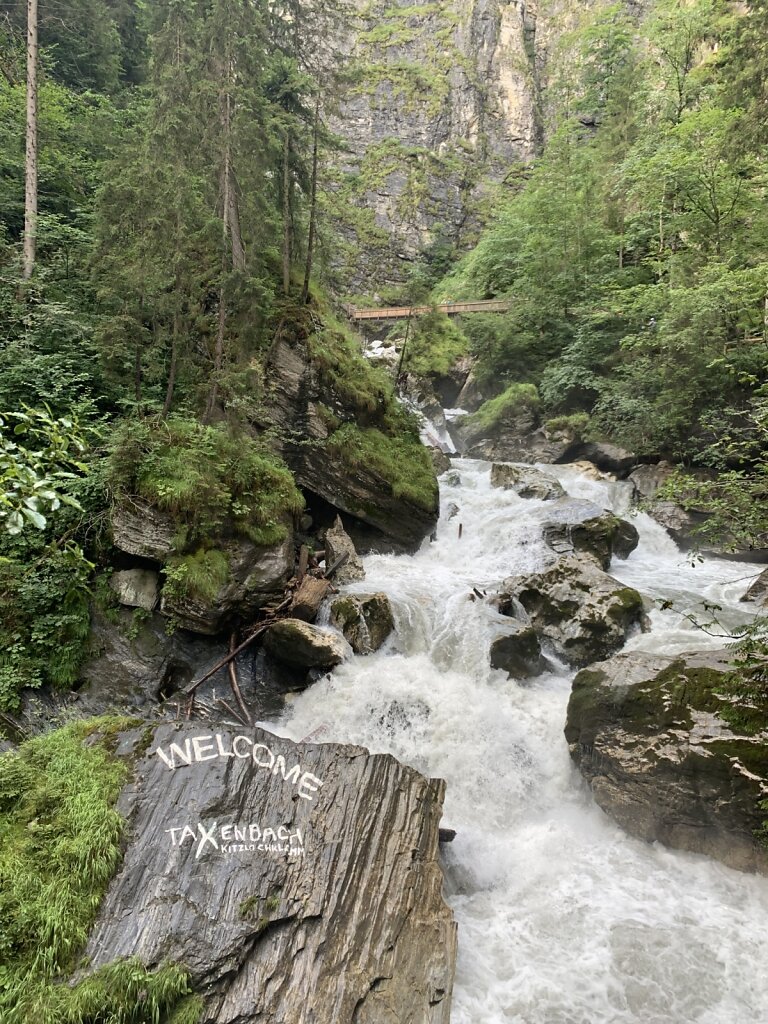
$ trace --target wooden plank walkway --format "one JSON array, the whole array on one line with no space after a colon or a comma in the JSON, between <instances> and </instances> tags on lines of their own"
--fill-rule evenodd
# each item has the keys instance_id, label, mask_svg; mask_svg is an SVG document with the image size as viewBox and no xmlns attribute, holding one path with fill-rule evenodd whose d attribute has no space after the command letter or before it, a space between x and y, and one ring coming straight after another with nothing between
<instances>
[{"instance_id":1,"label":"wooden plank walkway","mask_svg":"<svg viewBox=\"0 0 768 1024\"><path fill-rule=\"evenodd\" d=\"M479 301L445 303L432 306L425 306L377 308L351 308L350 313L351 318L356 320L369 319L390 319L411 317L437 311L452 315L479 312L507 312L510 308L510 302L502 300L477 300Z\"/></svg>"}]
</instances>

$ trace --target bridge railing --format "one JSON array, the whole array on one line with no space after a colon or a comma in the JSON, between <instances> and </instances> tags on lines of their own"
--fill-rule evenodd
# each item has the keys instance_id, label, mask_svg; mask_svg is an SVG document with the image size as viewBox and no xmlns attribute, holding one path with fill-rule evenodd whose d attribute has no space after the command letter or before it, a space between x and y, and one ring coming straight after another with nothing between
<instances>
[{"instance_id":1,"label":"bridge railing","mask_svg":"<svg viewBox=\"0 0 768 1024\"><path fill-rule=\"evenodd\" d=\"M380 308L351 308L350 313L351 318L356 320L369 319L394 319L422 315L435 311L442 312L448 315L457 315L476 312L505 312L509 310L511 304L504 300L478 300L474 301L444 303L430 306L404 306Z\"/></svg>"}]
</instances>

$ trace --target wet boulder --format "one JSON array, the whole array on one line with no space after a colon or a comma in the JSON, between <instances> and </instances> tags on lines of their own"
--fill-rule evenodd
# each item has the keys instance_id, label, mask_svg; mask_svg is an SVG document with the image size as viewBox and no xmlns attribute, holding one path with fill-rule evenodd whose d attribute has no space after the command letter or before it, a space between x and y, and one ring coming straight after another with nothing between
<instances>
[{"instance_id":1,"label":"wet boulder","mask_svg":"<svg viewBox=\"0 0 768 1024\"><path fill-rule=\"evenodd\" d=\"M596 465L598 469L615 474L620 479L625 479L639 462L636 455L616 445L606 442L597 442L577 440L571 444L561 458L555 461L562 462L586 461Z\"/></svg>"},{"instance_id":2,"label":"wet boulder","mask_svg":"<svg viewBox=\"0 0 768 1024\"><path fill-rule=\"evenodd\" d=\"M334 582L344 584L358 581L364 579L365 573L362 561L357 553L354 543L344 529L340 516L337 516L332 527L325 532L325 565L330 568L344 555L346 559L334 573Z\"/></svg>"},{"instance_id":3,"label":"wet boulder","mask_svg":"<svg viewBox=\"0 0 768 1024\"><path fill-rule=\"evenodd\" d=\"M548 500L564 497L565 491L560 483L553 477L536 469L526 466L518 466L501 463L494 463L491 468L491 485L506 490L512 489L521 497Z\"/></svg>"},{"instance_id":4,"label":"wet boulder","mask_svg":"<svg viewBox=\"0 0 768 1024\"><path fill-rule=\"evenodd\" d=\"M531 626L520 623L511 622L509 631L492 642L490 653L491 668L504 670L511 678L524 679L532 678L546 670L548 664L542 653L540 641L535 629Z\"/></svg>"},{"instance_id":5,"label":"wet boulder","mask_svg":"<svg viewBox=\"0 0 768 1024\"><path fill-rule=\"evenodd\" d=\"M603 659L621 648L632 630L641 627L644 621L643 601L639 593L604 573L590 557L565 556L543 572L511 577L503 582L499 597L499 610L503 614L528 621L540 638L549 642L557 655L571 665L581 668L593 661Z\"/></svg>"},{"instance_id":6,"label":"wet boulder","mask_svg":"<svg viewBox=\"0 0 768 1024\"><path fill-rule=\"evenodd\" d=\"M634 525L586 500L566 497L547 510L543 526L544 539L551 548L559 554L583 553L593 557L604 570L608 569L613 555L626 559L637 546L640 537Z\"/></svg>"},{"instance_id":7,"label":"wet boulder","mask_svg":"<svg viewBox=\"0 0 768 1024\"><path fill-rule=\"evenodd\" d=\"M126 820L124 855L100 908L84 955L90 971L131 956L149 965L176 961L189 971L191 989L201 1002L200 1024L240 1024L257 1019L264 1024L305 1024L310 1003L312 1019L325 1024L357 1024L390 1021L448 1024L456 950L456 926L443 897L438 838L445 782L426 778L387 755L372 755L360 747L292 742L260 729L236 731L206 727L164 725L118 736L117 753L135 761L132 778L120 794L117 809Z\"/></svg>"},{"instance_id":8,"label":"wet boulder","mask_svg":"<svg viewBox=\"0 0 768 1024\"><path fill-rule=\"evenodd\" d=\"M765 834L766 811L759 806L768 796L768 717L749 702L737 703L729 693L730 666L727 651L712 651L668 657L642 652L624 653L580 672L574 680L565 733L574 762L589 783L597 803L629 833L647 841L713 857L734 868L768 873L768 850L759 837Z\"/></svg>"},{"instance_id":9,"label":"wet boulder","mask_svg":"<svg viewBox=\"0 0 768 1024\"><path fill-rule=\"evenodd\" d=\"M367 654L378 650L394 630L394 621L391 606L388 598L383 592L370 595L348 594L336 598L331 605L331 624L340 630L356 654Z\"/></svg>"},{"instance_id":10,"label":"wet boulder","mask_svg":"<svg viewBox=\"0 0 768 1024\"><path fill-rule=\"evenodd\" d=\"M743 602L754 601L762 608L768 606L768 570L764 570L751 582L747 590L741 599Z\"/></svg>"},{"instance_id":11,"label":"wet boulder","mask_svg":"<svg viewBox=\"0 0 768 1024\"><path fill-rule=\"evenodd\" d=\"M265 632L264 647L275 659L287 665L298 668L313 668L328 669L342 662L348 653L347 645L339 635L295 618L286 618L277 621Z\"/></svg>"},{"instance_id":12,"label":"wet boulder","mask_svg":"<svg viewBox=\"0 0 768 1024\"><path fill-rule=\"evenodd\" d=\"M431 445L428 449L430 457L432 461L435 472L438 476L450 470L451 466L451 460L448 454L439 447Z\"/></svg>"}]
</instances>

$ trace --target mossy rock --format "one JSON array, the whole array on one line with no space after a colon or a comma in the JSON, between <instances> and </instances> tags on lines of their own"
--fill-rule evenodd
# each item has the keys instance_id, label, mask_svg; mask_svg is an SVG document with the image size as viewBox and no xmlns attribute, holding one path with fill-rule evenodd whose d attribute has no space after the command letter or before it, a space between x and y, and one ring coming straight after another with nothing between
<instances>
[{"instance_id":1,"label":"mossy rock","mask_svg":"<svg viewBox=\"0 0 768 1024\"><path fill-rule=\"evenodd\" d=\"M384 593L376 593L372 595L345 595L336 599L331 606L331 623L339 628L356 654L367 654L378 650L394 630L394 620L389 599Z\"/></svg>"},{"instance_id":2,"label":"mossy rock","mask_svg":"<svg viewBox=\"0 0 768 1024\"><path fill-rule=\"evenodd\" d=\"M768 872L764 800L768 789L768 713L751 699L739 698L728 652L718 651L669 657L640 652L627 653L579 672L573 683L565 732L572 757L591 786L597 803L631 834L684 850L708 854L735 868Z\"/></svg>"}]
</instances>

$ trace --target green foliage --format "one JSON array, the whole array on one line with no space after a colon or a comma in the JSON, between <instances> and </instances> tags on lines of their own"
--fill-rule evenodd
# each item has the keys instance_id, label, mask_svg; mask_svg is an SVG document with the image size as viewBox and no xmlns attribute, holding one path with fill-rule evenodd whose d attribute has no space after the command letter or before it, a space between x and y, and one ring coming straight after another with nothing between
<instances>
[{"instance_id":1,"label":"green foliage","mask_svg":"<svg viewBox=\"0 0 768 1024\"><path fill-rule=\"evenodd\" d=\"M225 554L219 550L202 548L191 554L171 559L165 569L165 582L163 590L165 596L178 600L188 596L195 597L207 602L212 602L227 581L229 574L229 564Z\"/></svg>"},{"instance_id":2,"label":"green foliage","mask_svg":"<svg viewBox=\"0 0 768 1024\"><path fill-rule=\"evenodd\" d=\"M362 429L355 424L347 423L334 433L325 444L326 450L333 458L338 458L351 468L358 466L370 469L387 481L394 497L408 500L428 512L436 511L438 503L438 487L433 467L427 451L420 443L417 434L406 432L394 436L373 428Z\"/></svg>"},{"instance_id":3,"label":"green foliage","mask_svg":"<svg viewBox=\"0 0 768 1024\"><path fill-rule=\"evenodd\" d=\"M186 972L171 964L150 972L135 960L111 964L73 986L60 983L76 966L105 889L119 863L123 823L113 806L127 775L126 765L109 754L109 736L131 724L115 718L76 723L23 744L15 751L0 756L0 1014L8 1024L27 1024L30 1020L46 1024L154 1024L190 992Z\"/></svg>"},{"instance_id":4,"label":"green foliage","mask_svg":"<svg viewBox=\"0 0 768 1024\"><path fill-rule=\"evenodd\" d=\"M246 435L236 435L223 426L205 426L194 420L172 417L167 420L124 420L117 429L108 462L107 481L117 500L137 495L170 514L178 525L187 529L183 547L217 535L228 525L260 544L271 545L285 538L285 517L303 508L303 500L288 469L261 445Z\"/></svg>"},{"instance_id":5,"label":"green foliage","mask_svg":"<svg viewBox=\"0 0 768 1024\"><path fill-rule=\"evenodd\" d=\"M460 358L468 353L468 340L459 326L450 318L444 314L435 311L418 317L412 328L403 362L403 369L421 376L447 374Z\"/></svg>"},{"instance_id":6,"label":"green foliage","mask_svg":"<svg viewBox=\"0 0 768 1024\"><path fill-rule=\"evenodd\" d=\"M539 406L539 398L536 388L529 384L512 384L501 394L483 403L477 411L468 418L468 422L473 429L484 430L490 430L507 420L514 419L523 413L537 410Z\"/></svg>"},{"instance_id":7,"label":"green foliage","mask_svg":"<svg viewBox=\"0 0 768 1024\"><path fill-rule=\"evenodd\" d=\"M62 688L76 683L79 668L87 652L90 626L89 601L90 594L89 583L93 565L73 542L46 544L43 538L36 537L28 542L4 545L4 554L0 553L0 710L13 710L18 706L19 692L24 686L37 687L45 683Z\"/></svg>"},{"instance_id":8,"label":"green foliage","mask_svg":"<svg viewBox=\"0 0 768 1024\"><path fill-rule=\"evenodd\" d=\"M87 467L82 462L85 440L76 423L67 418L54 419L47 407L45 411L26 408L24 412L7 412L0 415L0 524L11 536L20 534L27 524L44 531L47 524L45 512L55 512L63 502L79 508L78 502L65 489L67 483L75 478L75 472L84 473Z\"/></svg>"},{"instance_id":9,"label":"green foliage","mask_svg":"<svg viewBox=\"0 0 768 1024\"><path fill-rule=\"evenodd\" d=\"M337 320L326 313L320 327L308 335L308 350L311 361L317 369L323 384L364 421L379 414L393 399L391 382L385 372L372 366L363 356L359 339Z\"/></svg>"},{"instance_id":10,"label":"green foliage","mask_svg":"<svg viewBox=\"0 0 768 1024\"><path fill-rule=\"evenodd\" d=\"M544 425L548 433L575 440L579 440L587 437L590 420L589 414L583 413L574 413L572 414L553 417L546 421Z\"/></svg>"}]
</instances>

